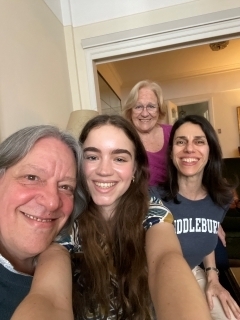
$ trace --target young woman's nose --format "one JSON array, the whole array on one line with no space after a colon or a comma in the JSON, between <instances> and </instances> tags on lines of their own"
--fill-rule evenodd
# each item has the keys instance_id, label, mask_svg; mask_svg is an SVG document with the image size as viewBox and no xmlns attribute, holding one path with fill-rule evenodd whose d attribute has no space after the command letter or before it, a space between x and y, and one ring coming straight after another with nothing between
<instances>
[{"instance_id":1,"label":"young woman's nose","mask_svg":"<svg viewBox=\"0 0 240 320\"><path fill-rule=\"evenodd\" d=\"M96 169L97 174L102 175L111 175L113 172L112 161L109 159L101 159L101 161L99 163L97 170Z\"/></svg>"}]
</instances>

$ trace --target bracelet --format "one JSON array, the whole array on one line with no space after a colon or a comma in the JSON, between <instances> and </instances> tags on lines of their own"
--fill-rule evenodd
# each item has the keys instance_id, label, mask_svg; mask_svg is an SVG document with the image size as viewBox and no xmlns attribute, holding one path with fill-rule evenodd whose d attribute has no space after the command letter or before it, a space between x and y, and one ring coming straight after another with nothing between
<instances>
[{"instance_id":1,"label":"bracelet","mask_svg":"<svg viewBox=\"0 0 240 320\"><path fill-rule=\"evenodd\" d=\"M217 274L218 276L219 274L219 270L215 267L207 267L205 270L205 272L212 270L214 270Z\"/></svg>"}]
</instances>

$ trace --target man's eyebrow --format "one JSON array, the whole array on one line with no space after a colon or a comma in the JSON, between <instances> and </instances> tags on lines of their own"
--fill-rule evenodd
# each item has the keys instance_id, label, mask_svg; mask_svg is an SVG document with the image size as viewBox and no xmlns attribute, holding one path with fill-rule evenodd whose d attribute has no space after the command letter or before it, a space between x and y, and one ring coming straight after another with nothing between
<instances>
[{"instance_id":1,"label":"man's eyebrow","mask_svg":"<svg viewBox=\"0 0 240 320\"><path fill-rule=\"evenodd\" d=\"M26 164L22 166L23 169L27 168L26 169L30 168L44 173L48 172L46 170L46 169L33 164L29 164L31 163L27 164Z\"/></svg>"},{"instance_id":2,"label":"man's eyebrow","mask_svg":"<svg viewBox=\"0 0 240 320\"><path fill-rule=\"evenodd\" d=\"M26 164L22 166L23 169L27 168L26 169L30 168L35 170L36 171L40 172L44 174L47 174L47 170L44 168L42 168L38 166L31 164ZM63 180L66 180L76 182L76 177L66 176L65 176Z\"/></svg>"},{"instance_id":3,"label":"man's eyebrow","mask_svg":"<svg viewBox=\"0 0 240 320\"><path fill-rule=\"evenodd\" d=\"M120 154L124 153L128 154L132 159L132 154L126 149L115 149L110 153L115 154ZM87 147L83 149L84 152L91 151L89 152L94 152L101 153L101 150L97 149L99 148L91 147Z\"/></svg>"},{"instance_id":4,"label":"man's eyebrow","mask_svg":"<svg viewBox=\"0 0 240 320\"><path fill-rule=\"evenodd\" d=\"M76 182L76 178L74 176L74 178L69 176L65 176L63 180L63 181L67 180L68 181Z\"/></svg>"}]
</instances>

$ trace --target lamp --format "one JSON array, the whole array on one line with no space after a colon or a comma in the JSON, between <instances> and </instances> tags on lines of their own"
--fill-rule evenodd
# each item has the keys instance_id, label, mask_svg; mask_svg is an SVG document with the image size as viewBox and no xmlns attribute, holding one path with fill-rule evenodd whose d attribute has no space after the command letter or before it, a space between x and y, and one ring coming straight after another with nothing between
<instances>
[{"instance_id":1,"label":"lamp","mask_svg":"<svg viewBox=\"0 0 240 320\"><path fill-rule=\"evenodd\" d=\"M70 131L75 138L78 139L82 129L87 122L87 121L91 119L99 114L98 111L92 110L78 110L71 112L67 126L67 130Z\"/></svg>"}]
</instances>

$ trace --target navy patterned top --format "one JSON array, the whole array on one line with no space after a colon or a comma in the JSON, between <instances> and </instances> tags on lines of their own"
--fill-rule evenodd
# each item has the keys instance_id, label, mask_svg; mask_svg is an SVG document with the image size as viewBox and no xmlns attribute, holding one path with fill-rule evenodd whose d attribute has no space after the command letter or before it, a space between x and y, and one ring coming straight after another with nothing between
<instances>
[{"instance_id":1,"label":"navy patterned top","mask_svg":"<svg viewBox=\"0 0 240 320\"><path fill-rule=\"evenodd\" d=\"M150 197L149 210L143 222L143 226L146 231L154 225L163 222L167 222L173 224L174 222L173 216L172 214L167 207L165 207L161 199L155 196ZM80 241L80 240L78 236L78 221L75 221L74 224L71 235L67 237L60 242L62 246L63 245L71 252L82 252Z\"/></svg>"},{"instance_id":2,"label":"navy patterned top","mask_svg":"<svg viewBox=\"0 0 240 320\"><path fill-rule=\"evenodd\" d=\"M165 207L160 199L154 196L150 198L149 210L143 222L143 226L146 231L150 228L156 224L160 223L165 222L173 224L173 217L170 211ZM78 232L78 223L79 222L75 221L72 231L72 233L69 237L64 240L67 240L60 243L67 247L69 251L76 253L82 253L81 243L81 239L79 239ZM121 316L121 309L117 315L114 307L117 303L116 298L113 293L111 295L110 307L109 314L106 320L114 320L119 319L119 316ZM102 316L93 316L90 312L83 318L80 320L101 320ZM118 284L117 285L116 277L113 272L111 275L111 283L113 287L117 288ZM80 275L80 267L79 270L75 270L74 277L75 281L78 281L78 272ZM98 308L96 305L96 311Z\"/></svg>"}]
</instances>

